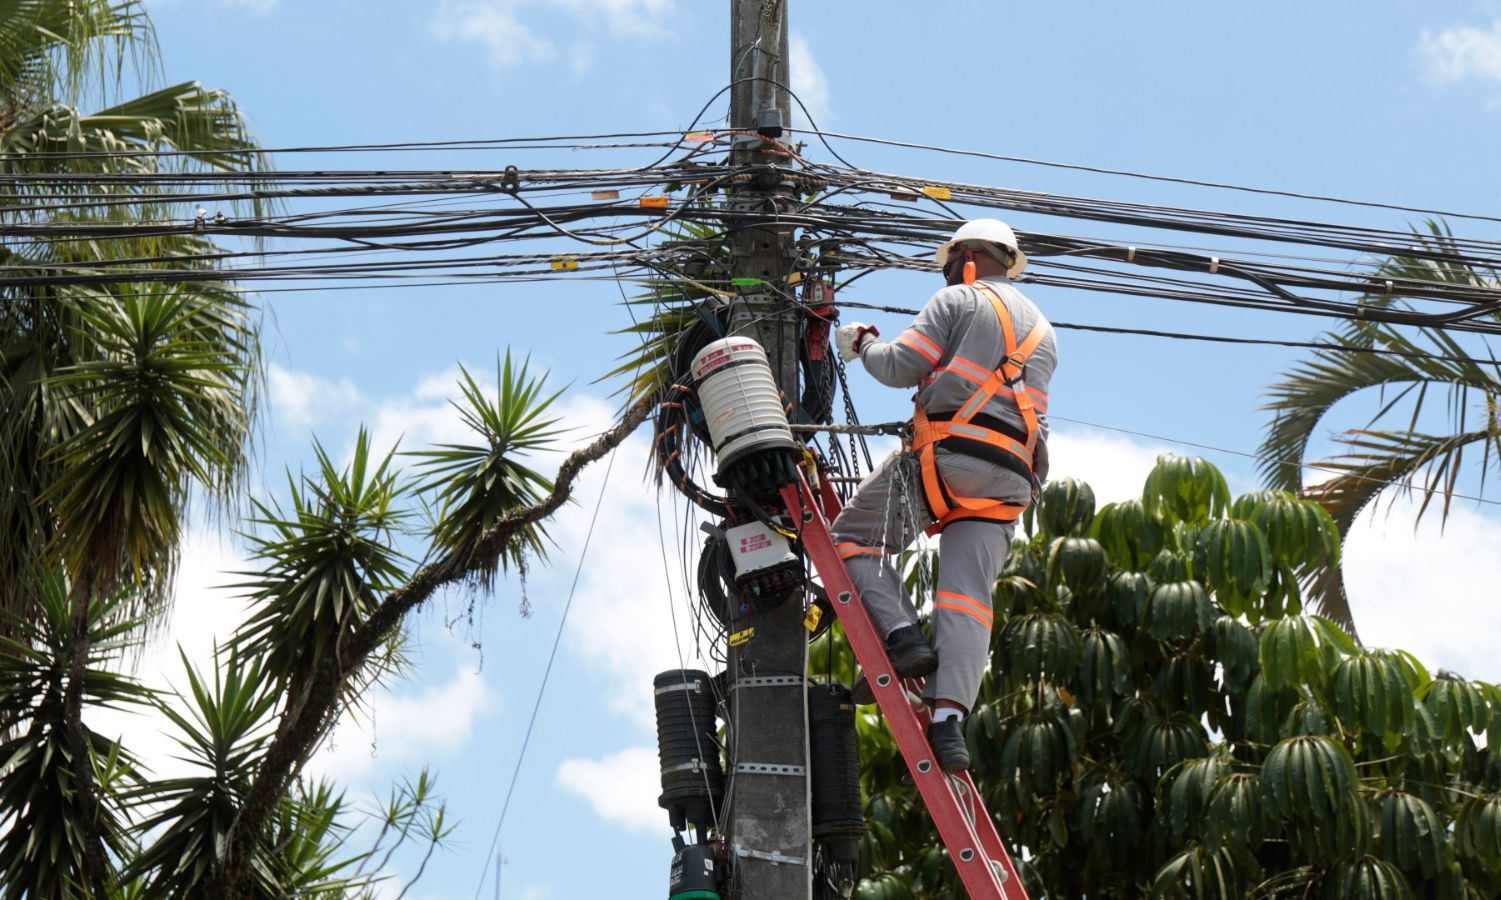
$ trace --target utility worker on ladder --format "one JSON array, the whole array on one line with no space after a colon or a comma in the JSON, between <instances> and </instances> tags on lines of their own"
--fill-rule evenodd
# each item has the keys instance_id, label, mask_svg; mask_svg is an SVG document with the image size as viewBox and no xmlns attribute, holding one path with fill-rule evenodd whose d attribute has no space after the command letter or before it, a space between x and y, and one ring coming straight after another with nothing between
<instances>
[{"instance_id":1,"label":"utility worker on ladder","mask_svg":"<svg viewBox=\"0 0 1501 900\"><path fill-rule=\"evenodd\" d=\"M857 322L840 326L835 338L846 363L858 357L875 380L895 388L917 387L912 437L904 449L883 461L863 482L831 526L835 542L875 626L884 634L891 662L901 677L928 676L923 698L934 707L928 738L943 769L958 772L970 766L961 721L975 701L989 654L993 585L1007 558L1016 521L1047 474L1047 389L1057 361L1055 334L1039 308L1009 282L1028 265L1011 227L996 219L978 219L962 225L935 253L948 286L933 295L908 329L891 342L881 341L876 327ZM938 577L932 612L933 646L926 640L891 560L922 531L940 534ZM875 702L863 675L854 692L857 703Z\"/></svg>"}]
</instances>

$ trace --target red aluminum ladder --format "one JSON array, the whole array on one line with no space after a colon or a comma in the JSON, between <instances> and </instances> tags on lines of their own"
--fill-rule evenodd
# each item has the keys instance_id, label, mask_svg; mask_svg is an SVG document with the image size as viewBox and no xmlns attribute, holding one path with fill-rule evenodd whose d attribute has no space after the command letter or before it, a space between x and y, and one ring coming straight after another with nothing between
<instances>
[{"instance_id":1,"label":"red aluminum ladder","mask_svg":"<svg viewBox=\"0 0 1501 900\"><path fill-rule=\"evenodd\" d=\"M840 504L827 482L821 484L821 497L814 494L800 471L796 482L782 489L782 497L799 531L803 548L819 575L858 662L871 685L880 708L971 900L1028 900L1021 881L968 771L950 776L939 767L926 736L926 714L919 715L907 700L907 689L892 669L883 641L872 624L836 548L829 529L828 518L836 514ZM1008 877L1003 882L990 862L1000 865Z\"/></svg>"}]
</instances>

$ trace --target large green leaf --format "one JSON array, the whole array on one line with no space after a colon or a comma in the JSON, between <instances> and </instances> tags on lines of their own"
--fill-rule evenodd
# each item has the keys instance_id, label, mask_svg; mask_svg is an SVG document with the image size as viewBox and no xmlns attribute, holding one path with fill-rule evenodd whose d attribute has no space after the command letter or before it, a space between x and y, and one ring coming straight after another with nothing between
<instances>
[{"instance_id":1,"label":"large green leaf","mask_svg":"<svg viewBox=\"0 0 1501 900\"><path fill-rule=\"evenodd\" d=\"M1232 614L1243 614L1271 584L1274 574L1271 554L1260 529L1245 520L1226 518L1208 522L1198 533L1194 569L1214 593L1216 598Z\"/></svg>"},{"instance_id":2,"label":"large green leaf","mask_svg":"<svg viewBox=\"0 0 1501 900\"><path fill-rule=\"evenodd\" d=\"M1276 620L1266 625L1260 637L1260 661L1262 674L1271 688L1322 684L1326 678L1325 658L1312 618L1299 616Z\"/></svg>"},{"instance_id":3,"label":"large green leaf","mask_svg":"<svg viewBox=\"0 0 1501 900\"><path fill-rule=\"evenodd\" d=\"M1131 742L1127 758L1129 767L1138 777L1153 783L1182 762L1207 755L1209 747L1200 719L1186 712L1178 711L1165 716L1149 715Z\"/></svg>"},{"instance_id":4,"label":"large green leaf","mask_svg":"<svg viewBox=\"0 0 1501 900\"><path fill-rule=\"evenodd\" d=\"M1000 675L1023 683L1066 679L1072 676L1079 663L1080 640L1078 630L1063 617L1050 613L1034 613L1015 617L1007 621L1000 634L997 662Z\"/></svg>"},{"instance_id":5,"label":"large green leaf","mask_svg":"<svg viewBox=\"0 0 1501 900\"><path fill-rule=\"evenodd\" d=\"M1094 517L1090 534L1101 542L1112 562L1128 570L1143 570L1165 548L1168 532L1159 520L1148 513L1140 500L1128 500L1107 505Z\"/></svg>"},{"instance_id":6,"label":"large green leaf","mask_svg":"<svg viewBox=\"0 0 1501 900\"><path fill-rule=\"evenodd\" d=\"M1308 821L1333 820L1351 804L1356 778L1354 763L1345 748L1329 738L1320 736L1301 736L1287 739L1277 744L1268 754L1263 765L1262 776L1263 797L1268 815L1277 820L1298 819Z\"/></svg>"},{"instance_id":7,"label":"large green leaf","mask_svg":"<svg viewBox=\"0 0 1501 900\"><path fill-rule=\"evenodd\" d=\"M1463 854L1486 865L1494 870L1501 871L1501 794L1493 793L1471 798L1464 803L1455 822L1455 837L1457 849Z\"/></svg>"},{"instance_id":8,"label":"large green leaf","mask_svg":"<svg viewBox=\"0 0 1501 900\"><path fill-rule=\"evenodd\" d=\"M1228 486L1219 470L1202 459L1162 454L1147 478L1144 489L1143 503L1148 513L1170 523L1202 524L1225 513L1231 504Z\"/></svg>"},{"instance_id":9,"label":"large green leaf","mask_svg":"<svg viewBox=\"0 0 1501 900\"><path fill-rule=\"evenodd\" d=\"M1327 875L1320 896L1321 900L1412 900L1413 894L1410 886L1400 871L1388 862L1374 856L1362 856L1338 863Z\"/></svg>"},{"instance_id":10,"label":"large green leaf","mask_svg":"<svg viewBox=\"0 0 1501 900\"><path fill-rule=\"evenodd\" d=\"M1089 485L1071 478L1050 481L1043 486L1038 511L1038 520L1041 534L1049 538L1080 536L1087 534L1095 514L1095 497Z\"/></svg>"},{"instance_id":11,"label":"large green leaf","mask_svg":"<svg viewBox=\"0 0 1501 900\"><path fill-rule=\"evenodd\" d=\"M1408 872L1421 872L1423 878L1433 878L1446 861L1447 828L1435 810L1421 797L1395 790L1382 793L1377 799L1381 811L1378 829L1382 857Z\"/></svg>"},{"instance_id":12,"label":"large green leaf","mask_svg":"<svg viewBox=\"0 0 1501 900\"><path fill-rule=\"evenodd\" d=\"M1333 669L1332 692L1335 712L1344 728L1353 732L1363 731L1377 736L1405 732L1412 707L1413 694L1399 662L1392 654L1373 652L1342 659Z\"/></svg>"},{"instance_id":13,"label":"large green leaf","mask_svg":"<svg viewBox=\"0 0 1501 900\"><path fill-rule=\"evenodd\" d=\"M1125 641L1118 634L1098 628L1089 628L1081 632L1081 649L1077 683L1079 698L1088 707L1100 702L1109 703L1116 697L1124 695L1129 687L1130 669L1129 656Z\"/></svg>"},{"instance_id":14,"label":"large green leaf","mask_svg":"<svg viewBox=\"0 0 1501 900\"><path fill-rule=\"evenodd\" d=\"M1054 540L1050 546L1048 565L1050 580L1055 584L1063 584L1077 595L1097 591L1104 587L1108 566L1105 551L1098 541L1084 537L1062 537Z\"/></svg>"},{"instance_id":15,"label":"large green leaf","mask_svg":"<svg viewBox=\"0 0 1501 900\"><path fill-rule=\"evenodd\" d=\"M1429 684L1423 699L1424 705L1433 715L1449 741L1457 741L1461 735L1471 728L1481 732L1489 725L1490 709L1483 692L1473 684L1456 676L1442 673Z\"/></svg>"},{"instance_id":16,"label":"large green leaf","mask_svg":"<svg viewBox=\"0 0 1501 900\"><path fill-rule=\"evenodd\" d=\"M1253 852L1259 849L1268 832L1264 823L1262 792L1259 775L1249 773L1234 773L1222 777L1214 786L1208 797L1204 815L1204 838L1207 846L1216 850L1223 846L1247 852Z\"/></svg>"},{"instance_id":17,"label":"large green leaf","mask_svg":"<svg viewBox=\"0 0 1501 900\"><path fill-rule=\"evenodd\" d=\"M1197 581L1181 581L1172 583L1162 583L1153 588L1149 604L1148 625L1150 632L1156 638L1165 640L1192 637L1208 630L1215 619L1215 609L1203 587Z\"/></svg>"},{"instance_id":18,"label":"large green leaf","mask_svg":"<svg viewBox=\"0 0 1501 900\"><path fill-rule=\"evenodd\" d=\"M1233 693L1241 693L1247 690L1260 669L1259 650L1257 639L1253 631L1231 616L1221 615L1214 620L1209 633L1209 653L1222 666L1224 686Z\"/></svg>"},{"instance_id":19,"label":"large green leaf","mask_svg":"<svg viewBox=\"0 0 1501 900\"><path fill-rule=\"evenodd\" d=\"M1152 882L1150 897L1154 900L1241 900L1246 897L1251 884L1249 878L1228 848L1212 851L1202 844L1195 843L1171 858L1158 872Z\"/></svg>"}]
</instances>

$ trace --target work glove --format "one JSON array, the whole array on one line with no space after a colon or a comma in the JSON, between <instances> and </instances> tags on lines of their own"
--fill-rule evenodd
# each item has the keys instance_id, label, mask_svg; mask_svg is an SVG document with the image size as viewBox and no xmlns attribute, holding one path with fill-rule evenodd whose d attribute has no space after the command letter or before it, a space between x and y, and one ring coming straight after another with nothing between
<instances>
[{"instance_id":1,"label":"work glove","mask_svg":"<svg viewBox=\"0 0 1501 900\"><path fill-rule=\"evenodd\" d=\"M842 360L846 363L858 357L862 344L868 337L879 337L879 331L875 326L857 322L853 322L839 327L836 333L836 343Z\"/></svg>"}]
</instances>

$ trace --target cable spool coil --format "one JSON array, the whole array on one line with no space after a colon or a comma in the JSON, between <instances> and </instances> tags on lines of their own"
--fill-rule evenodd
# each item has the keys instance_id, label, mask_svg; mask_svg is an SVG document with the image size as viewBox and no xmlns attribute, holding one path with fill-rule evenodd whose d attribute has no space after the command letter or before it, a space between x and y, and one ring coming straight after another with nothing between
<instances>
[{"instance_id":1,"label":"cable spool coil","mask_svg":"<svg viewBox=\"0 0 1501 900\"><path fill-rule=\"evenodd\" d=\"M753 338L735 336L710 343L694 358L691 369L721 473L750 456L768 450L800 452L800 446L790 429L784 403L771 371L765 351Z\"/></svg>"}]
</instances>

